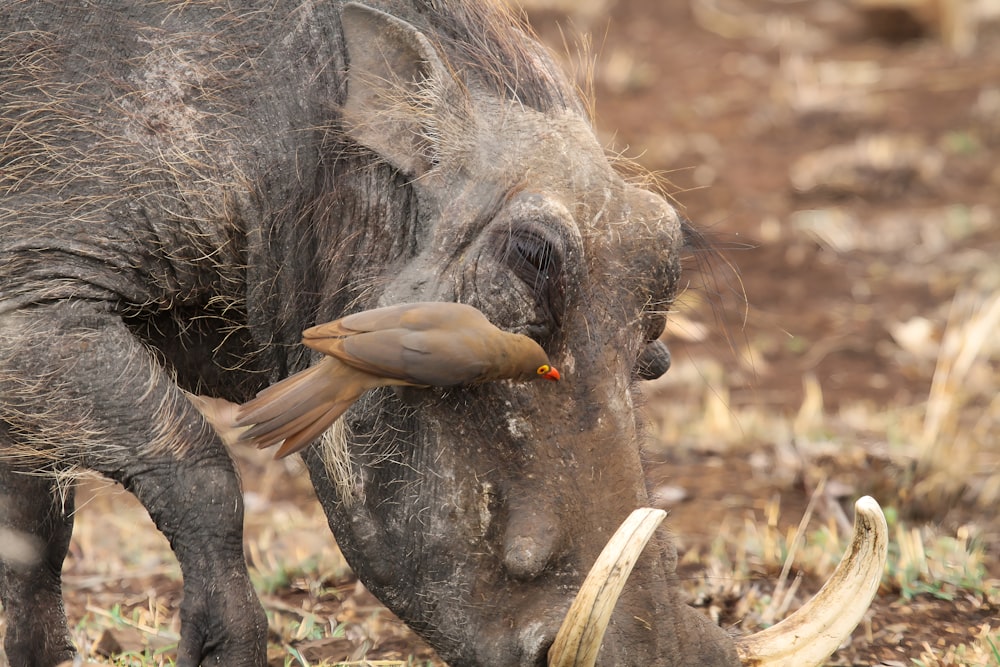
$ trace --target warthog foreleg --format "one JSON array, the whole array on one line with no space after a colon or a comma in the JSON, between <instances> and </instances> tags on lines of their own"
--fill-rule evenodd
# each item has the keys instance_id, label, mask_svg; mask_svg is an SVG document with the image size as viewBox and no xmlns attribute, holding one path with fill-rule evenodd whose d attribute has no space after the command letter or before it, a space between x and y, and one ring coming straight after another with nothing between
<instances>
[{"instance_id":1,"label":"warthog foreleg","mask_svg":"<svg viewBox=\"0 0 1000 667\"><path fill-rule=\"evenodd\" d=\"M187 667L203 664L264 665L266 621L245 567L242 540L243 502L235 467L218 436L145 346L138 342L119 318L87 303L42 306L0 316L0 422L5 423L0 458L39 471L65 472L75 466L95 470L119 482L139 499L170 543L180 563L184 579L178 664ZM53 659L65 653L65 622L59 597L59 572L71 529L66 508L56 508L54 491L40 482L20 480L14 485L26 494L4 515L15 518L16 528L38 538L35 555L27 554L28 569L5 565L3 583L5 608L17 629L20 616L45 628ZM19 631L8 633L8 646L20 651ZM35 580L43 583L41 600L29 595ZM23 644L37 649L42 645L28 638ZM11 664L33 664L16 657ZM29 502L37 505L25 515Z\"/></svg>"},{"instance_id":2,"label":"warthog foreleg","mask_svg":"<svg viewBox=\"0 0 1000 667\"><path fill-rule=\"evenodd\" d=\"M30 613L7 613L4 647L9 664L29 667L53 665L73 657L74 650L69 638L61 593L61 568L68 549L73 525L73 491L71 486L59 492L54 479L29 474L0 462L0 587L0 600L7 611L22 610ZM0 452L9 443L9 435L0 422Z\"/></svg>"}]
</instances>

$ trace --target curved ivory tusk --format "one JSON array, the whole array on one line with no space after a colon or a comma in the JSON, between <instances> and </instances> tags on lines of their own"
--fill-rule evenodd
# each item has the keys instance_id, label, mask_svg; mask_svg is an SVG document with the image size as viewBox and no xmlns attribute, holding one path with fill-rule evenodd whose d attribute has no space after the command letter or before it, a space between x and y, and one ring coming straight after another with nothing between
<instances>
[{"instance_id":1,"label":"curved ivory tusk","mask_svg":"<svg viewBox=\"0 0 1000 667\"><path fill-rule=\"evenodd\" d=\"M662 510L651 508L641 508L633 511L609 541L586 577L565 618L548 653L549 667L593 667L613 610L626 581L642 551L667 514Z\"/></svg>"},{"instance_id":2,"label":"curved ivory tusk","mask_svg":"<svg viewBox=\"0 0 1000 667\"><path fill-rule=\"evenodd\" d=\"M786 667L809 667L819 665L836 650L855 628L866 612L878 588L887 558L888 532L886 521L879 504L868 495L856 501L854 531L852 541L833 575L813 598L793 614L771 628L737 640L737 651L743 664L749 666Z\"/></svg>"}]
</instances>

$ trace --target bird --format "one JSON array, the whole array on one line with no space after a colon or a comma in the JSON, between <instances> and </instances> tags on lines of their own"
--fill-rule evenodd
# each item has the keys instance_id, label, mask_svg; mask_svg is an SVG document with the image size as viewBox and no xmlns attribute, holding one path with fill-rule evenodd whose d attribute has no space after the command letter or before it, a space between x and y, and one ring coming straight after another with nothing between
<instances>
[{"instance_id":1,"label":"bird","mask_svg":"<svg viewBox=\"0 0 1000 667\"><path fill-rule=\"evenodd\" d=\"M506 379L520 381L539 379L558 381L561 376L539 344L528 336L504 331L492 324L482 312L470 305L451 302L421 302L392 305L356 313L304 330L302 344L325 355L318 363L259 392L256 397L239 407L235 423L241 430L237 440L263 449L281 443L274 458L283 458L304 448L325 431L367 391L382 386L451 387Z\"/></svg>"}]
</instances>

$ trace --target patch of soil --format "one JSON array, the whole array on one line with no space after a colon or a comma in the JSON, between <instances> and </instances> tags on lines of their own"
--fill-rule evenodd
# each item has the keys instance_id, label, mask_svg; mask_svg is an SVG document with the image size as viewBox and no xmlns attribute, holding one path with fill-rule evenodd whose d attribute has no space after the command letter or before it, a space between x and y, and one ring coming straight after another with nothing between
<instances>
[{"instance_id":1,"label":"patch of soil","mask_svg":"<svg viewBox=\"0 0 1000 667\"><path fill-rule=\"evenodd\" d=\"M768 371L758 373L749 386L736 388L733 401L753 401L763 394L796 406L801 399L800 375L807 370L822 378L828 406L869 397L875 401L912 403L927 396L928 378L912 378L879 343L888 339L892 325L918 315L933 317L957 287L938 257L913 258L912 248L921 245L919 219L925 212L952 207L978 207L991 212L980 227L955 241L940 254L958 256L968 249L1000 250L1000 192L996 153L1000 140L1000 111L982 102L996 96L1000 72L996 24L982 24L975 52L959 58L931 36L901 44L877 39L852 4L839 2L789 3L755 0L726 3L615 1L596 73L597 121L615 145L636 156L645 168L665 174L686 214L723 248L735 269L717 265L704 288L717 301L715 343L725 351L724 332L759 345ZM844 253L824 241L823 230L804 233L802 211L845 209L858 227L875 231L892 215L910 242L883 249L877 242ZM886 145L888 166L862 149L835 174L829 148L851 148L857 140L882 135L895 138ZM706 29L715 25L710 19L695 20L692 7L722 7L737 34L729 39ZM913 275L892 273L899 263L927 269ZM786 26L784 36L759 34L762 25ZM808 191L796 191L795 180L818 184ZM843 84L816 84L824 78L843 78ZM689 353L685 343L673 343L681 355ZM548 22L542 33L556 40ZM603 35L603 21L594 26Z\"/></svg>"}]
</instances>

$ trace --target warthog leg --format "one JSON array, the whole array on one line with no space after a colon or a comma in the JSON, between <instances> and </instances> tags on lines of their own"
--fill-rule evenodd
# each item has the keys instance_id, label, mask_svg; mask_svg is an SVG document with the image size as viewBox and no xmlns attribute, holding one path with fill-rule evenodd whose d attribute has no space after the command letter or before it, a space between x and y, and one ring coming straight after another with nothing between
<instances>
[{"instance_id":1,"label":"warthog leg","mask_svg":"<svg viewBox=\"0 0 1000 667\"><path fill-rule=\"evenodd\" d=\"M73 657L74 650L69 637L61 593L61 567L69 546L73 523L73 488L69 485L60 493L55 479L34 474L0 463L0 600L7 611L22 610L27 613L8 613L4 646L9 664L30 667L37 665L51 665ZM8 434L0 422L0 450L6 445Z\"/></svg>"},{"instance_id":2,"label":"warthog leg","mask_svg":"<svg viewBox=\"0 0 1000 667\"><path fill-rule=\"evenodd\" d=\"M265 665L266 618L253 590L244 562L242 538L242 495L235 467L219 437L146 347L135 338L119 318L101 308L77 303L58 303L0 316L0 423L4 423L0 460L23 462L35 471L58 465L60 469L76 466L94 470L119 482L139 499L176 553L184 579L178 666L191 667L202 664ZM58 595L58 575L70 529L50 522L62 520L59 513L49 517L29 516L24 522L38 539L37 557L54 570L46 584L44 599L27 599L17 592L32 586L32 571L5 567L2 584L9 617L27 616L40 625L52 618L52 638L66 630ZM53 492L28 488L26 502L39 503L41 513L52 511ZM44 530L46 520L57 529Z\"/></svg>"}]
</instances>

